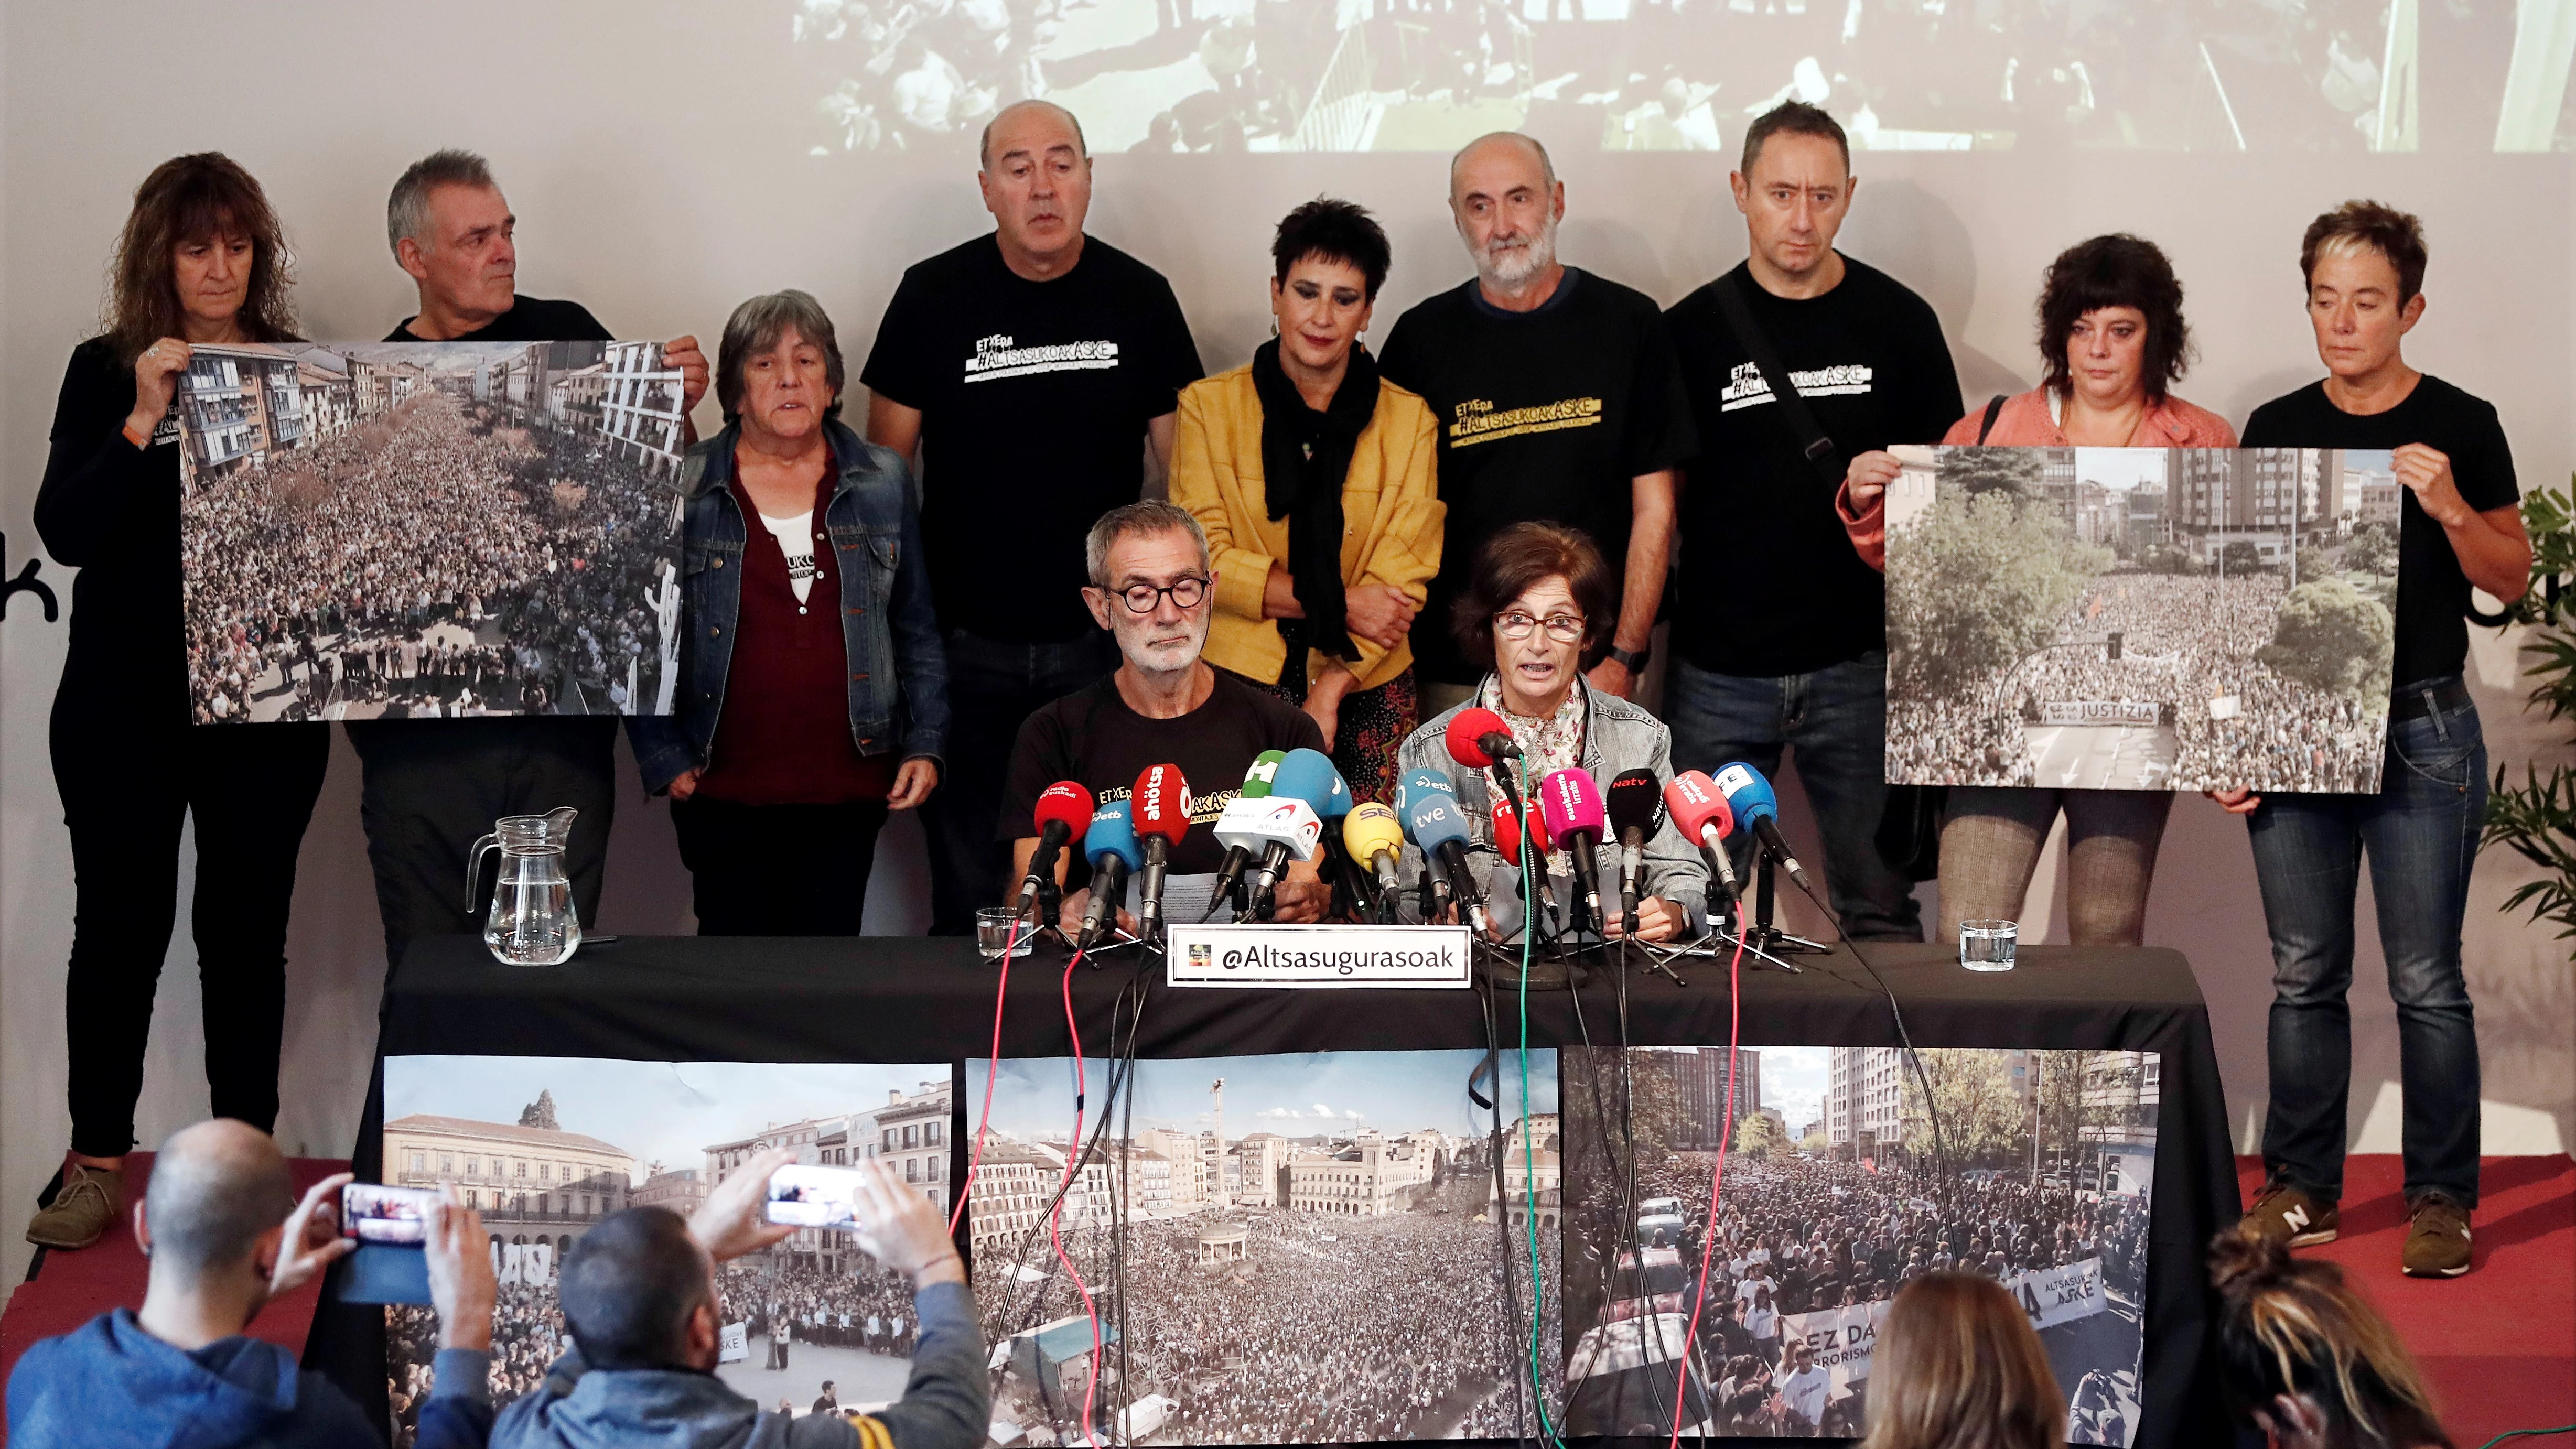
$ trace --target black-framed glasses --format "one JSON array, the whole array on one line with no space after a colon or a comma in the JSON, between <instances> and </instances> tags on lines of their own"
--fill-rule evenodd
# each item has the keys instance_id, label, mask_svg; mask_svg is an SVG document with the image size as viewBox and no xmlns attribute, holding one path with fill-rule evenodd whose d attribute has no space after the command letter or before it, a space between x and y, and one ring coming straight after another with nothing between
<instances>
[{"instance_id":1,"label":"black-framed glasses","mask_svg":"<svg viewBox=\"0 0 2576 1449\"><path fill-rule=\"evenodd\" d=\"M1528 638L1534 629L1544 627L1549 637L1561 643L1580 643L1584 636L1587 621L1579 616L1561 613L1551 614L1542 620L1522 611L1514 610L1496 614L1493 619L1495 630L1503 638L1516 641Z\"/></svg>"},{"instance_id":2,"label":"black-framed glasses","mask_svg":"<svg viewBox=\"0 0 2576 1449\"><path fill-rule=\"evenodd\" d=\"M1156 610L1162 597L1168 595L1176 606L1184 611L1196 608L1205 598L1209 580L1202 576L1185 576L1166 586L1157 586L1147 583L1136 583L1116 592L1131 613L1139 615L1150 614Z\"/></svg>"}]
</instances>

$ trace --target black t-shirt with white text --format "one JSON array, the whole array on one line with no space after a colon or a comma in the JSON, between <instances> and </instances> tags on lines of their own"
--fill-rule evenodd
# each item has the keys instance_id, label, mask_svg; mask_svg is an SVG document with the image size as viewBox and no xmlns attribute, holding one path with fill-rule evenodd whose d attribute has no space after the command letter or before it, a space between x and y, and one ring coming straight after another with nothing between
<instances>
[{"instance_id":1,"label":"black t-shirt with white text","mask_svg":"<svg viewBox=\"0 0 2576 1449\"><path fill-rule=\"evenodd\" d=\"M1399 319L1379 359L1384 377L1423 396L1439 424L1438 483L1447 514L1439 569L1410 636L1419 671L1430 680L1471 685L1492 667L1493 660L1464 660L1451 634L1451 603L1464 591L1483 541L1513 523L1546 519L1584 530L1598 544L1618 593L1633 521L1633 478L1676 466L1696 448L1671 342L1654 302L1638 291L1568 266L1555 292L1539 308L1518 314L1491 305L1473 280L1420 301Z\"/></svg>"},{"instance_id":2,"label":"black t-shirt with white text","mask_svg":"<svg viewBox=\"0 0 2576 1449\"><path fill-rule=\"evenodd\" d=\"M888 306L860 379L874 394L921 412L922 535L940 626L1019 643L1054 643L1087 636L1097 628L1082 601L1084 536L1101 514L1141 496L1146 423L1176 410L1179 390L1204 374L1173 289L1162 275L1097 238L1087 238L1074 269L1046 282L1029 281L1008 269L994 235L988 234L908 268Z\"/></svg>"},{"instance_id":3,"label":"black t-shirt with white text","mask_svg":"<svg viewBox=\"0 0 2576 1449\"><path fill-rule=\"evenodd\" d=\"M2342 412L2327 398L2322 380L2261 405L2251 415L2242 434L2243 446L2379 450L2418 443L2447 455L2462 500L2479 512L2515 505L2520 497L2509 445L2493 405L2431 375L2422 376L2408 397L2387 411L2365 415ZM2412 489L2402 489L2393 687L2462 672L2467 645L2465 617L2472 588L2442 527L2425 513Z\"/></svg>"},{"instance_id":4,"label":"black t-shirt with white text","mask_svg":"<svg viewBox=\"0 0 2576 1449\"><path fill-rule=\"evenodd\" d=\"M1934 444L1962 412L1956 372L1936 316L1924 300L1882 272L1846 257L1844 279L1828 293L1808 299L1782 299L1762 289L1742 263L1729 274L1835 451L1824 471L1813 464L1723 315L1710 282L1674 306L1666 318L1681 361L1701 448L1685 479L1673 641L1677 655L1703 670L1752 678L1814 671L1884 647L1884 580L1854 549L1832 503L1844 468L1854 455L1900 443Z\"/></svg>"},{"instance_id":5,"label":"black t-shirt with white text","mask_svg":"<svg viewBox=\"0 0 2576 1449\"><path fill-rule=\"evenodd\" d=\"M1102 803L1127 798L1138 775L1154 764L1176 765L1190 789L1192 829L1172 854L1167 868L1175 875L1213 873L1225 854L1211 830L1220 812L1238 795L1242 778L1256 756L1266 750L1325 749L1319 727L1305 712L1222 671L1214 671L1214 690L1199 708L1173 719L1148 718L1128 707L1112 675L1037 710L1022 724L1011 760L996 838L1005 844L1037 835L1034 810L1041 794L1057 780L1078 780ZM1088 864L1077 860L1068 873L1066 890L1087 882Z\"/></svg>"},{"instance_id":6,"label":"black t-shirt with white text","mask_svg":"<svg viewBox=\"0 0 2576 1449\"><path fill-rule=\"evenodd\" d=\"M578 302L517 296L511 308L480 329L449 340L459 342L614 341L618 339ZM416 317L407 319L384 340L388 342L425 342L410 330Z\"/></svg>"}]
</instances>

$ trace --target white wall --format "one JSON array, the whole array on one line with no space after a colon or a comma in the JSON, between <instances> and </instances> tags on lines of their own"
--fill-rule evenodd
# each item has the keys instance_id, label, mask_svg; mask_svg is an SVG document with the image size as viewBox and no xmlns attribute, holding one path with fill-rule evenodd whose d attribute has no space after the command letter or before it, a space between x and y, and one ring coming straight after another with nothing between
<instances>
[{"instance_id":1,"label":"white wall","mask_svg":"<svg viewBox=\"0 0 2576 1449\"><path fill-rule=\"evenodd\" d=\"M382 246L383 195L404 163L441 144L490 156L519 214L524 290L581 299L623 335L713 334L741 297L790 284L813 290L840 321L854 370L903 266L983 228L967 162L918 154L810 159L816 89L791 61L788 0L567 0L395 7L286 0L221 10L153 0L0 9L0 459L9 573L38 548L30 521L62 359L95 326L105 257L137 181L168 154L217 147L259 175L292 228L306 330L321 339L378 337L410 311L411 290ZM1947 325L1973 397L2031 379L2029 300L2045 260L2085 234L2131 228L2166 245L2187 283L2203 359L2184 392L2232 417L2317 373L2297 297L2295 242L2308 217L2351 194L2375 195L2425 215L2436 255L2413 359L2498 402L2527 484L2565 480L2576 457L2570 158L2125 154L2041 159L1988 154L1862 157L1863 186L1844 246L1925 292ZM1265 333L1263 284L1268 226L1293 203L1327 190L1375 207L1397 243L1382 319L1467 273L1442 211L1443 158L1421 155L1099 158L1092 229L1170 275L1212 368L1236 364ZM61 1009L73 884L43 733L66 634L19 596L0 630L0 1278L14 1283L27 1252L13 1228L65 1141ZM383 958L356 812L355 759L342 743L298 867L282 1138L290 1150L333 1155L349 1149L367 1068ZM2495 1150L2558 1150L2576 1138L2576 1002L2564 946L2495 908L2524 870L2490 853L2479 872L2468 940ZM2242 827L2195 798L2177 808L2153 905L2150 939L2190 953L2212 1007L2233 1120L2243 1128L2260 1112L2268 958ZM1679 155L1599 154L1559 144L1570 200L1566 255L1671 302L1743 255L1719 160ZM686 930L685 892L664 809L635 797L629 775L612 848L605 930ZM204 1111L191 950L182 935L164 978L140 1123L146 1144ZM2358 970L2354 1130L2361 1144L2394 1151L2395 1034L2373 941ZM2521 719L2510 640L2480 639L2472 675L2498 760L2569 759L2564 730ZM908 825L884 849L873 917L887 929L918 929L920 872ZM48 562L42 574L69 604L67 573Z\"/></svg>"}]
</instances>

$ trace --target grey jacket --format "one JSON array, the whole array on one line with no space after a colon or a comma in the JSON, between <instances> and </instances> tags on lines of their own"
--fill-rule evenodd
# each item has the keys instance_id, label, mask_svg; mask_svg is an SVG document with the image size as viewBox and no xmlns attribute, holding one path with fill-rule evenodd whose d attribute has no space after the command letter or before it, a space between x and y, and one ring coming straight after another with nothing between
<instances>
[{"instance_id":1,"label":"grey jacket","mask_svg":"<svg viewBox=\"0 0 2576 1449\"><path fill-rule=\"evenodd\" d=\"M848 1419L816 1414L789 1420L732 1389L712 1374L683 1370L588 1370L575 1347L550 1366L545 1384L504 1408L491 1433L490 1449L858 1449L862 1437ZM972 1299L963 1285L940 1283L919 1290L915 1300L920 1329L904 1396L874 1416L898 1449L978 1449L990 1431L989 1381Z\"/></svg>"},{"instance_id":2,"label":"grey jacket","mask_svg":"<svg viewBox=\"0 0 2576 1449\"><path fill-rule=\"evenodd\" d=\"M1578 679L1588 717L1579 762L1603 786L1627 769L1648 768L1662 784L1672 779L1669 729L1652 715L1624 698L1596 693ZM1488 882L1488 894L1498 901L1511 894L1513 870L1504 866L1491 841L1491 812L1494 801L1487 773L1458 763L1448 753L1445 736L1449 721L1469 705L1458 706L1424 723L1400 745L1397 778L1432 769L1446 775L1455 791L1473 841L1474 859L1490 876L1500 871L1504 889L1498 894ZM1709 873L1698 851L1668 820L1644 848L1646 892L1686 908L1695 924L1702 921ZM1621 856L1615 838L1604 841L1597 854L1605 908L1615 910ZM1400 867L1407 882L1417 879L1422 866L1421 853L1408 843ZM1560 900L1567 883L1557 882Z\"/></svg>"}]
</instances>

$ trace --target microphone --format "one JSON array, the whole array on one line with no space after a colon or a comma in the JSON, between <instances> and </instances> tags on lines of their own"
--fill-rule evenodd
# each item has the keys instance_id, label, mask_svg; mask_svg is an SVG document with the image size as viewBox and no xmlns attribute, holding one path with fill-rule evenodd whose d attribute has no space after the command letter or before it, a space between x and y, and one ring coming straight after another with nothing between
<instances>
[{"instance_id":1,"label":"microphone","mask_svg":"<svg viewBox=\"0 0 2576 1449\"><path fill-rule=\"evenodd\" d=\"M1363 891L1357 879L1361 874L1344 853L1342 843L1343 826L1357 801L1336 767L1325 756L1327 766L1332 772L1327 783L1327 794L1311 801L1323 825L1323 873L1336 887L1337 896L1358 896Z\"/></svg>"},{"instance_id":2,"label":"microphone","mask_svg":"<svg viewBox=\"0 0 2576 1449\"><path fill-rule=\"evenodd\" d=\"M1123 901L1128 874L1143 863L1128 801L1114 801L1101 805L1091 820L1082 848L1092 867L1091 897L1081 927L1076 949L1088 951L1115 929L1119 905Z\"/></svg>"},{"instance_id":3,"label":"microphone","mask_svg":"<svg viewBox=\"0 0 2576 1449\"><path fill-rule=\"evenodd\" d=\"M1467 856L1468 832L1452 797L1444 793L1418 792L1405 821L1406 833L1436 867L1435 877L1479 934L1490 934L1490 923Z\"/></svg>"},{"instance_id":4,"label":"microphone","mask_svg":"<svg viewBox=\"0 0 2576 1449\"><path fill-rule=\"evenodd\" d=\"M1814 887L1798 861L1793 857L1777 827L1777 801L1771 786L1761 773L1740 760L1725 765L1714 775L1714 783L1732 812L1736 821L1752 830L1762 849L1787 871L1805 893L1813 897Z\"/></svg>"},{"instance_id":5,"label":"microphone","mask_svg":"<svg viewBox=\"0 0 2576 1449\"><path fill-rule=\"evenodd\" d=\"M1498 799L1491 806L1491 832L1495 848L1505 864L1517 868L1521 863L1521 837L1518 821L1509 804Z\"/></svg>"},{"instance_id":6,"label":"microphone","mask_svg":"<svg viewBox=\"0 0 2576 1449\"><path fill-rule=\"evenodd\" d=\"M1604 793L1606 816L1621 845L1622 901L1626 917L1632 921L1644 892L1643 852L1646 842L1660 832L1667 817L1661 791L1652 770L1640 768L1625 771L1613 779Z\"/></svg>"},{"instance_id":7,"label":"microphone","mask_svg":"<svg viewBox=\"0 0 2576 1449\"><path fill-rule=\"evenodd\" d=\"M1027 915L1043 891L1054 885L1056 867L1064 845L1090 821L1094 805L1093 793L1078 781L1061 780L1047 787L1038 799L1034 813L1039 832L1039 844L1031 859L1030 869L1013 901L1016 914ZM1040 930L1049 923L1039 922Z\"/></svg>"},{"instance_id":8,"label":"microphone","mask_svg":"<svg viewBox=\"0 0 2576 1449\"><path fill-rule=\"evenodd\" d=\"M1374 911L1382 912L1384 902L1390 901L1402 890L1396 861L1405 837L1395 810L1374 801L1356 805L1342 822L1342 842L1354 862L1365 862L1374 876L1377 900L1370 902Z\"/></svg>"},{"instance_id":9,"label":"microphone","mask_svg":"<svg viewBox=\"0 0 2576 1449\"><path fill-rule=\"evenodd\" d=\"M1582 902L1596 931L1607 926L1601 907L1597 852L1604 827L1604 811L1599 789L1588 772L1576 767L1558 770L1545 778L1539 788L1540 815L1552 839L1565 845Z\"/></svg>"},{"instance_id":10,"label":"microphone","mask_svg":"<svg viewBox=\"0 0 2576 1449\"><path fill-rule=\"evenodd\" d=\"M1740 888L1732 869L1730 855L1721 842L1735 829L1735 817L1714 782L1703 772L1691 771L1676 775L1665 788L1664 799L1676 827L1699 847L1710 865L1722 899L1740 899Z\"/></svg>"},{"instance_id":11,"label":"microphone","mask_svg":"<svg viewBox=\"0 0 2576 1449\"><path fill-rule=\"evenodd\" d=\"M1312 859L1323 832L1321 809L1338 787L1345 802L1349 794L1328 757L1315 750L1302 748L1288 752L1274 772L1270 795L1259 803L1268 808L1253 828L1262 838L1260 862L1253 873L1248 918L1266 917L1273 892L1292 854L1299 861ZM1291 805L1304 807L1302 814L1281 808Z\"/></svg>"},{"instance_id":12,"label":"microphone","mask_svg":"<svg viewBox=\"0 0 2576 1449\"><path fill-rule=\"evenodd\" d=\"M1493 710L1470 706L1454 716L1446 730L1446 745L1453 759L1472 768L1491 768L1499 759L1517 759L1523 756L1504 719Z\"/></svg>"},{"instance_id":13,"label":"microphone","mask_svg":"<svg viewBox=\"0 0 2576 1449\"><path fill-rule=\"evenodd\" d=\"M1394 793L1394 806L1407 841L1417 844L1411 824L1414 808L1424 799L1436 797L1448 799L1453 810L1457 808L1454 788L1445 773L1435 770L1420 770L1397 782ZM1418 890L1418 912L1425 921L1431 919L1448 896L1447 883L1425 849Z\"/></svg>"},{"instance_id":14,"label":"microphone","mask_svg":"<svg viewBox=\"0 0 2576 1449\"><path fill-rule=\"evenodd\" d=\"M1393 808L1400 818L1408 815L1417 799L1426 794L1443 795L1455 800L1454 787L1445 773L1435 770L1420 770L1413 773L1397 783L1394 791Z\"/></svg>"},{"instance_id":15,"label":"microphone","mask_svg":"<svg viewBox=\"0 0 2576 1449\"><path fill-rule=\"evenodd\" d=\"M1228 819L1237 817L1236 806L1245 801L1266 799L1272 792L1272 781L1277 768L1286 758L1285 752L1270 749L1257 755L1245 775L1235 801L1228 804L1218 823L1222 828ZM1207 918L1212 918L1240 880L1257 847L1247 848L1225 841L1229 848L1222 860L1211 897Z\"/></svg>"},{"instance_id":16,"label":"microphone","mask_svg":"<svg viewBox=\"0 0 2576 1449\"><path fill-rule=\"evenodd\" d=\"M1135 833L1143 849L1143 864L1138 883L1138 935L1152 940L1161 926L1164 890L1170 852L1181 845L1189 830L1192 802L1187 782L1176 764L1156 764L1141 772L1132 788L1129 802Z\"/></svg>"}]
</instances>

